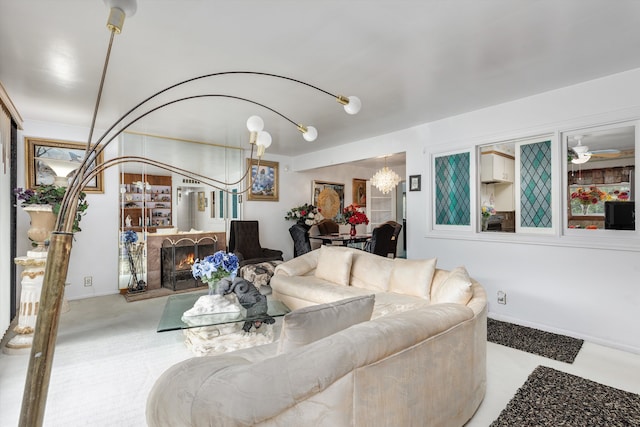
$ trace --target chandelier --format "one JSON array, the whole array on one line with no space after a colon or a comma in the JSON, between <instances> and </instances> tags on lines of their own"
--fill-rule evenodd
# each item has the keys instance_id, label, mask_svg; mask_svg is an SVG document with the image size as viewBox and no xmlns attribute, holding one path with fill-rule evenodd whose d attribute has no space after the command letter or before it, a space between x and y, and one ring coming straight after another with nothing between
<instances>
[{"instance_id":1,"label":"chandelier","mask_svg":"<svg viewBox=\"0 0 640 427\"><path fill-rule=\"evenodd\" d=\"M93 134L103 89L114 36L120 33L126 16L132 16L137 9L135 0L104 0L110 9L107 27L111 33L101 77L83 160L77 168L68 184L58 215L55 230L51 235L39 307L25 384L19 424L25 426L42 426L60 314L73 238L72 226L77 210L77 200L84 186L99 172L117 164L135 162L156 166L228 192L228 186L242 182L250 171L251 166L237 182L223 182L155 160L139 156L120 156L97 164L98 155L127 128L146 116L167 106L198 98L223 98L249 103L270 111L293 124L307 141L316 140L318 133L315 128L297 123L275 109L247 98L223 94L202 94L178 98L156 106L149 106L149 101L175 88L195 81L229 74L254 75L281 79L306 86L335 98L348 114L357 114L361 107L361 102L357 97L336 95L305 82L280 75L249 71L233 71L213 73L192 78L167 87L144 99L111 125L97 141L93 141ZM271 144L271 137L263 128L263 120L256 115L247 119L247 128L249 132L250 158L253 159L255 149L259 161L264 152ZM144 106L147 110L139 113Z\"/></svg>"},{"instance_id":2,"label":"chandelier","mask_svg":"<svg viewBox=\"0 0 640 427\"><path fill-rule=\"evenodd\" d=\"M400 176L391 169L387 167L386 162L386 156L385 158L385 166L374 174L374 175L371 179L371 184L384 194L386 194L393 190L397 186L401 180Z\"/></svg>"}]
</instances>

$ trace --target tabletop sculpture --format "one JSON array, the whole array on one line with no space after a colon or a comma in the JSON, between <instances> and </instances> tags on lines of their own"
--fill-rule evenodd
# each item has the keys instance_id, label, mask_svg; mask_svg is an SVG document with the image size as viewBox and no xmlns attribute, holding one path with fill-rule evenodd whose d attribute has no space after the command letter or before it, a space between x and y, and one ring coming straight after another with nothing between
<instances>
[{"instance_id":1,"label":"tabletop sculpture","mask_svg":"<svg viewBox=\"0 0 640 427\"><path fill-rule=\"evenodd\" d=\"M240 303L247 311L247 321L244 322L243 331L249 332L253 326L257 329L264 323L271 324L275 323L275 319L267 314L268 308L267 299L265 295L261 294L257 288L250 282L240 277L236 277L232 280L228 277L221 280L217 285L216 293L223 295L231 293L235 293Z\"/></svg>"}]
</instances>

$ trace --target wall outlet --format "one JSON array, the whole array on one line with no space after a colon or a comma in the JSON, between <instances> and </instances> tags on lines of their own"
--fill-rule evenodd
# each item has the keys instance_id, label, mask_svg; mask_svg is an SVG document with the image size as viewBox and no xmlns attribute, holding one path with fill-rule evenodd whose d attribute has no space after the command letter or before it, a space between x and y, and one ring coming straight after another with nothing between
<instances>
[{"instance_id":1,"label":"wall outlet","mask_svg":"<svg viewBox=\"0 0 640 427\"><path fill-rule=\"evenodd\" d=\"M87 287L91 287L92 285L92 276L85 276L84 279L84 286Z\"/></svg>"},{"instance_id":2,"label":"wall outlet","mask_svg":"<svg viewBox=\"0 0 640 427\"><path fill-rule=\"evenodd\" d=\"M497 300L498 304L506 304L506 293L502 291L498 291L497 296Z\"/></svg>"}]
</instances>

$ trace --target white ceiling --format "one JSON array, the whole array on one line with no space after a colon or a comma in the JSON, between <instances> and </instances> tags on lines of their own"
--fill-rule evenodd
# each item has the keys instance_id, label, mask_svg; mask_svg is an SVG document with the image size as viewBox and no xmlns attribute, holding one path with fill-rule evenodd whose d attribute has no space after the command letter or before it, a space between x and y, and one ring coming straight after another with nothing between
<instances>
[{"instance_id":1,"label":"white ceiling","mask_svg":"<svg viewBox=\"0 0 640 427\"><path fill-rule=\"evenodd\" d=\"M260 113L273 137L272 153L295 155L385 133L553 89L640 67L640 0L418 0L414 1L330 0L211 1L201 0L139 0L137 13L126 20L123 33L115 39L97 126L104 129L136 103L165 86L195 76L222 71L247 70L280 74L308 82L333 93L360 96L364 105L359 115L349 117L331 97L290 82L254 76L225 76L198 83L189 93L214 93L245 97L274 108L297 122L317 127L320 137L313 143L305 142L292 124L266 110L231 99L208 99L183 103L147 117L132 128L142 132L235 146L247 143L246 117ZM0 79L24 119L89 126L109 37L105 25L109 9L99 0L0 0Z\"/></svg>"}]
</instances>

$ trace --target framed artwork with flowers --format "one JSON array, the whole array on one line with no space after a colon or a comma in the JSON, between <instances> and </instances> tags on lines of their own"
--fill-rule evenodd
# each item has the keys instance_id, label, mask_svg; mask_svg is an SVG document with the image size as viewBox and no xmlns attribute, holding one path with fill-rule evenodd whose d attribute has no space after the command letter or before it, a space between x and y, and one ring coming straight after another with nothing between
<instances>
[{"instance_id":1,"label":"framed artwork with flowers","mask_svg":"<svg viewBox=\"0 0 640 427\"><path fill-rule=\"evenodd\" d=\"M247 200L252 201L278 201L278 183L279 163L277 162L254 159L247 159L247 167L251 169L248 178L247 186L249 189L247 196Z\"/></svg>"},{"instance_id":2,"label":"framed artwork with flowers","mask_svg":"<svg viewBox=\"0 0 640 427\"><path fill-rule=\"evenodd\" d=\"M72 165L77 162L79 167L85 155L86 143L26 137L25 142L26 174L26 182L27 188L33 188L44 185L53 185L56 175L53 169L40 159L48 159L61 161L68 165ZM101 170L82 190L87 193L104 193L103 180L104 174ZM62 170L69 173L66 176L71 177L73 172L70 167L66 167ZM103 155L102 153L97 156L97 164L103 163ZM90 165L90 169L96 168L96 160Z\"/></svg>"}]
</instances>

